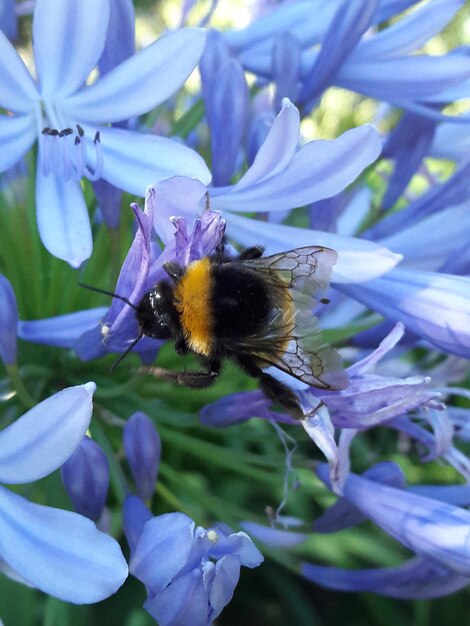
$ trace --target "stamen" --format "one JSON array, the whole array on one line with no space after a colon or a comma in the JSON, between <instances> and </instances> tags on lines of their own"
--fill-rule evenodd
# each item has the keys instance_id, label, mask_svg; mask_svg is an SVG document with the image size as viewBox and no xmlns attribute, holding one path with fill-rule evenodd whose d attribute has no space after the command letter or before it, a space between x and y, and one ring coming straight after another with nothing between
<instances>
[{"instance_id":1,"label":"stamen","mask_svg":"<svg viewBox=\"0 0 470 626\"><path fill-rule=\"evenodd\" d=\"M213 543L217 543L217 542L219 538L217 532L214 530L212 529L208 531L206 535L210 542L211 541Z\"/></svg>"},{"instance_id":2,"label":"stamen","mask_svg":"<svg viewBox=\"0 0 470 626\"><path fill-rule=\"evenodd\" d=\"M97 180L102 177L103 167L103 153L101 145L100 137L100 133L98 130L95 134L94 141L93 141L96 151L96 163L94 171L91 168L87 167L87 177L92 181Z\"/></svg>"},{"instance_id":3,"label":"stamen","mask_svg":"<svg viewBox=\"0 0 470 626\"><path fill-rule=\"evenodd\" d=\"M82 127L78 124L76 124L76 126L78 133L81 138L84 137L85 132L84 131Z\"/></svg>"}]
</instances>

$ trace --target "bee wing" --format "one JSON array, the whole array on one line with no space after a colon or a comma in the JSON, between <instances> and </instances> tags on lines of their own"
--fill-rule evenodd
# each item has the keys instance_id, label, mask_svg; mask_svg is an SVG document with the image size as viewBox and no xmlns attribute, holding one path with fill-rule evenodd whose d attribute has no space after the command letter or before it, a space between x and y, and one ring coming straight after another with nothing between
<instances>
[{"instance_id":1,"label":"bee wing","mask_svg":"<svg viewBox=\"0 0 470 626\"><path fill-rule=\"evenodd\" d=\"M267 257L262 257L250 260L242 261L243 266L247 267L266 275L273 274L286 285L313 296L319 290L325 290L329 285L332 268L337 260L337 252L329 248L318 246L308 246L277 254Z\"/></svg>"},{"instance_id":2,"label":"bee wing","mask_svg":"<svg viewBox=\"0 0 470 626\"><path fill-rule=\"evenodd\" d=\"M316 246L297 249L267 257L242 262L244 266L262 274L265 280L269 283L275 302L271 321L264 334L248 338L244 344L240 343L236 349L249 353L266 364L273 365L311 386L322 389L344 389L348 383L348 377L343 368L340 355L336 350L324 341L317 319L312 312L316 305L314 297L317 291L328 288L332 267L337 259L337 253L332 249Z\"/></svg>"}]
</instances>

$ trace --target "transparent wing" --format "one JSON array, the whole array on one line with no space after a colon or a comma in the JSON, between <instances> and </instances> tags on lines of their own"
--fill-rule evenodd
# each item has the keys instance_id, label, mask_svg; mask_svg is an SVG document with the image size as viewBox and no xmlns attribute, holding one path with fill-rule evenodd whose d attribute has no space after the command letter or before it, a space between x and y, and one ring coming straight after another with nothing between
<instances>
[{"instance_id":1,"label":"transparent wing","mask_svg":"<svg viewBox=\"0 0 470 626\"><path fill-rule=\"evenodd\" d=\"M317 291L328 288L332 268L337 258L337 252L323 247L313 246L298 249L263 258L241 261L244 266L262 274L270 286L274 299L274 305L270 322L264 334L247 338L246 341L237 343L235 349L251 354L265 365L273 365L311 386L323 389L344 389L348 383L348 377L343 368L341 358L337 351L324 341L317 318L312 313L317 304L314 298Z\"/></svg>"}]
</instances>

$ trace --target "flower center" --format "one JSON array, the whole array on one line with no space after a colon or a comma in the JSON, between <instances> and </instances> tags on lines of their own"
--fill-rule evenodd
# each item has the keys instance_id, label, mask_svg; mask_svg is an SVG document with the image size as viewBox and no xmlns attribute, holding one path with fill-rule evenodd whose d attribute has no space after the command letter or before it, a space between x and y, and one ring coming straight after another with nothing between
<instances>
[{"instance_id":1,"label":"flower center","mask_svg":"<svg viewBox=\"0 0 470 626\"><path fill-rule=\"evenodd\" d=\"M85 176L91 180L97 180L102 177L103 165L103 154L99 130L95 133L93 144L95 152L95 165L93 169L87 164L88 156L84 130L77 123L76 132L71 128L58 129L46 127L41 131L40 141L41 167L44 176L55 175L66 181L71 178L77 180Z\"/></svg>"},{"instance_id":2,"label":"flower center","mask_svg":"<svg viewBox=\"0 0 470 626\"><path fill-rule=\"evenodd\" d=\"M207 539L213 543L217 543L218 539L218 535L216 531L214 530L209 530L207 533Z\"/></svg>"}]
</instances>

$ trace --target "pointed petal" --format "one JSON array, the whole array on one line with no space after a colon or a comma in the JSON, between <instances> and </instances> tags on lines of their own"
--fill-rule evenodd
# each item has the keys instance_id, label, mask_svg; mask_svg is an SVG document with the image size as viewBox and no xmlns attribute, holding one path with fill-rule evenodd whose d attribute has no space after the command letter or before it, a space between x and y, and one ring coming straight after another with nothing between
<instances>
[{"instance_id":1,"label":"pointed petal","mask_svg":"<svg viewBox=\"0 0 470 626\"><path fill-rule=\"evenodd\" d=\"M167 34L112 70L91 86L71 96L63 103L64 109L72 118L91 123L105 123L119 121L147 112L166 100L184 83L198 63L204 47L205 35L203 30L184 28Z\"/></svg>"},{"instance_id":2,"label":"pointed petal","mask_svg":"<svg viewBox=\"0 0 470 626\"><path fill-rule=\"evenodd\" d=\"M10 111L18 113L30 113L39 96L36 86L29 72L18 54L3 32L0 31L0 106Z\"/></svg>"},{"instance_id":3,"label":"pointed petal","mask_svg":"<svg viewBox=\"0 0 470 626\"><path fill-rule=\"evenodd\" d=\"M397 98L422 100L447 88L460 83L470 76L470 59L462 55L451 54L442 56L415 55L377 61L356 62L353 58L343 66L335 81L335 85L363 93L376 98L393 101Z\"/></svg>"},{"instance_id":4,"label":"pointed petal","mask_svg":"<svg viewBox=\"0 0 470 626\"><path fill-rule=\"evenodd\" d=\"M67 388L55 394L34 407L0 433L0 482L16 484L38 480L55 470L69 458L82 439L90 422L92 410L92 396L95 389L95 383L89 383L85 385Z\"/></svg>"},{"instance_id":5,"label":"pointed petal","mask_svg":"<svg viewBox=\"0 0 470 626\"><path fill-rule=\"evenodd\" d=\"M285 99L280 112L274 120L265 141L261 146L251 166L236 185L237 190L242 190L263 180L275 176L285 170L293 158L299 143L300 120L298 110L289 100Z\"/></svg>"},{"instance_id":6,"label":"pointed petal","mask_svg":"<svg viewBox=\"0 0 470 626\"><path fill-rule=\"evenodd\" d=\"M60 0L38 0L34 11L33 28L33 45L37 69L41 87L41 94L46 97L63 97L76 91L86 80L91 71L96 65L103 49L109 17L109 0L80 0L80 2L64 2Z\"/></svg>"},{"instance_id":7,"label":"pointed petal","mask_svg":"<svg viewBox=\"0 0 470 626\"><path fill-rule=\"evenodd\" d=\"M112 594L122 585L128 574L127 565L117 542L109 536L98 531L94 523L78 514L31 503L25 499L0 487L0 507L2 511L0 518L0 552L4 560L31 584L45 592L66 601L78 604L98 602Z\"/></svg>"},{"instance_id":8,"label":"pointed petal","mask_svg":"<svg viewBox=\"0 0 470 626\"><path fill-rule=\"evenodd\" d=\"M294 227L281 224L275 224L247 218L232 213L227 215L227 225L229 235L239 242L246 246L264 244L267 254L273 254L288 249L311 245L318 245L332 248L338 252L338 259L336 264L333 268L332 283L360 283L382 275L390 270L401 260L402 256L393 253L383 246L363 239L341 237L335 234Z\"/></svg>"},{"instance_id":9,"label":"pointed petal","mask_svg":"<svg viewBox=\"0 0 470 626\"><path fill-rule=\"evenodd\" d=\"M325 407L321 407L313 416L301 420L301 424L312 441L318 446L325 456L328 462L329 468L329 474L332 487L335 493L341 493L345 476L340 463L340 458L338 448L334 439L334 428L331 422L327 409Z\"/></svg>"},{"instance_id":10,"label":"pointed petal","mask_svg":"<svg viewBox=\"0 0 470 626\"><path fill-rule=\"evenodd\" d=\"M103 163L103 178L115 186L128 192L139 196L143 196L147 187L159 181L178 175L198 179L207 184L210 180L210 173L202 158L194 151L178 141L153 135L116 128L100 127L101 143L104 156ZM93 139L96 129L83 124L86 135L88 150L93 154Z\"/></svg>"},{"instance_id":11,"label":"pointed petal","mask_svg":"<svg viewBox=\"0 0 470 626\"><path fill-rule=\"evenodd\" d=\"M420 557L410 560L397 567L380 569L350 570L316 565L308 563L303 563L301 569L302 575L309 580L321 586L342 591L353 591L370 592L402 599L426 599L435 598L450 594L463 588L470 584L470 578L455 573Z\"/></svg>"},{"instance_id":12,"label":"pointed petal","mask_svg":"<svg viewBox=\"0 0 470 626\"><path fill-rule=\"evenodd\" d=\"M73 348L82 335L96 326L102 319L108 310L108 307L97 307L99 308L89 309L46 319L26 321L19 321L18 326L18 336L25 341L67 348Z\"/></svg>"},{"instance_id":13,"label":"pointed petal","mask_svg":"<svg viewBox=\"0 0 470 626\"><path fill-rule=\"evenodd\" d=\"M79 182L72 180L65 181L53 175L46 177L38 170L36 182L37 214L38 228L42 242L51 254L69 263L72 267L76 268L92 254L92 237L89 217L87 208Z\"/></svg>"},{"instance_id":14,"label":"pointed petal","mask_svg":"<svg viewBox=\"0 0 470 626\"><path fill-rule=\"evenodd\" d=\"M16 115L12 116L0 115L0 138L2 149L0 152L0 172L4 171L15 164L27 151L33 143L36 137L36 128L33 115Z\"/></svg>"},{"instance_id":15,"label":"pointed petal","mask_svg":"<svg viewBox=\"0 0 470 626\"><path fill-rule=\"evenodd\" d=\"M214 209L246 212L290 209L338 194L349 184L371 163L377 158L381 150L381 139L376 130L369 124L345 132L337 139L329 141L320 140L308 143L297 152L287 167L277 175L265 179L255 185L246 186L240 190L236 184L229 192L216 190L211 194Z\"/></svg>"},{"instance_id":16,"label":"pointed petal","mask_svg":"<svg viewBox=\"0 0 470 626\"><path fill-rule=\"evenodd\" d=\"M240 558L236 555L227 555L218 560L214 569L214 576L209 587L209 601L213 611L210 619L216 619L220 614L226 605L231 601L240 576Z\"/></svg>"}]
</instances>

